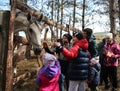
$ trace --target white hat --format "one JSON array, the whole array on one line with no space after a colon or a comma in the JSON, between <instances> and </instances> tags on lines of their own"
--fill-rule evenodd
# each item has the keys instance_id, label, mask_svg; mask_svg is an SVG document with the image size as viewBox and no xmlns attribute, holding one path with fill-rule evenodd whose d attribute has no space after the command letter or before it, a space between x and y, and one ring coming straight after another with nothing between
<instances>
[{"instance_id":1,"label":"white hat","mask_svg":"<svg viewBox=\"0 0 120 91\"><path fill-rule=\"evenodd\" d=\"M54 65L56 60L56 57L53 55L48 53L44 53L46 54L43 54L42 58L43 62L43 65Z\"/></svg>"},{"instance_id":2,"label":"white hat","mask_svg":"<svg viewBox=\"0 0 120 91\"><path fill-rule=\"evenodd\" d=\"M93 65L98 63L99 61L99 56L95 57L90 60L90 65Z\"/></svg>"},{"instance_id":3,"label":"white hat","mask_svg":"<svg viewBox=\"0 0 120 91\"><path fill-rule=\"evenodd\" d=\"M113 38L113 34L111 33L107 33L105 36L105 38L109 38L112 39Z\"/></svg>"}]
</instances>

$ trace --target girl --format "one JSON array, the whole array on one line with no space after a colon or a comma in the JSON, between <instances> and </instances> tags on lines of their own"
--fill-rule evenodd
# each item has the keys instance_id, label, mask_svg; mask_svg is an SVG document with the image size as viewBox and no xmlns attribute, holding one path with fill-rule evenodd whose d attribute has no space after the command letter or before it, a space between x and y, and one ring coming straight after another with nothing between
<instances>
[{"instance_id":1,"label":"girl","mask_svg":"<svg viewBox=\"0 0 120 91\"><path fill-rule=\"evenodd\" d=\"M53 55L48 53L44 53L46 54L43 54L42 59L43 63L43 67L39 69L38 73L38 77L37 77L36 81L39 86L39 91L59 91L59 85L58 81L60 73L60 66L59 61L57 61L56 57Z\"/></svg>"}]
</instances>

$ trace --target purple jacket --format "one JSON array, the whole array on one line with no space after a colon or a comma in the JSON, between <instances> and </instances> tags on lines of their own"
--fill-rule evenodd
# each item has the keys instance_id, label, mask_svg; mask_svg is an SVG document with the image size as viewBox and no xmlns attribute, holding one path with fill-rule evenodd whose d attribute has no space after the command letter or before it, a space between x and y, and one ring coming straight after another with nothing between
<instances>
[{"instance_id":1,"label":"purple jacket","mask_svg":"<svg viewBox=\"0 0 120 91\"><path fill-rule=\"evenodd\" d=\"M59 71L60 73L60 66L59 61L55 61L55 65L53 66L50 65L44 66L43 67L39 69L37 79L36 77L36 82L39 86L41 83L41 79L40 75L43 74L47 77L50 78L51 78L55 77L58 73Z\"/></svg>"},{"instance_id":2,"label":"purple jacket","mask_svg":"<svg viewBox=\"0 0 120 91\"><path fill-rule=\"evenodd\" d=\"M120 58L120 45L115 41L114 40L111 44L107 44L104 46L104 50L106 50L108 52L114 54L112 55L114 56L110 57L106 55L105 56L104 61L104 65L107 66L118 66L118 58Z\"/></svg>"}]
</instances>

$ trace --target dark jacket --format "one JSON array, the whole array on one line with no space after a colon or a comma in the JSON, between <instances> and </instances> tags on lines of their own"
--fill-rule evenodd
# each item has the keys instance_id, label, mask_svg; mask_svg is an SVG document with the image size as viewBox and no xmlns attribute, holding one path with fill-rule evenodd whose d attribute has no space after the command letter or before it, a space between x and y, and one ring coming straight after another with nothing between
<instances>
[{"instance_id":1,"label":"dark jacket","mask_svg":"<svg viewBox=\"0 0 120 91\"><path fill-rule=\"evenodd\" d=\"M86 50L84 50L80 48L78 54L78 56L74 59L71 61L70 62L69 66L68 75L70 80L86 80L88 78L88 74L89 60L89 52Z\"/></svg>"},{"instance_id":2,"label":"dark jacket","mask_svg":"<svg viewBox=\"0 0 120 91\"><path fill-rule=\"evenodd\" d=\"M98 56L97 46L96 41L96 39L94 35L88 36L88 39L87 39L89 43L88 51L90 52L91 56L91 58L93 58L97 56Z\"/></svg>"},{"instance_id":3,"label":"dark jacket","mask_svg":"<svg viewBox=\"0 0 120 91\"><path fill-rule=\"evenodd\" d=\"M68 69L68 73L70 80L83 80L87 79L88 65L88 61L89 61L88 57L89 53L87 50L88 50L88 41L86 39L82 39L80 40L73 45L73 47L72 47L68 50L64 47L62 48L61 46L62 49L61 50L62 54L66 57L69 62L70 60L69 68ZM83 52L84 56L82 54ZM80 50L81 49L83 50ZM88 56L85 56L86 55ZM82 73L79 73L80 72Z\"/></svg>"},{"instance_id":4,"label":"dark jacket","mask_svg":"<svg viewBox=\"0 0 120 91\"><path fill-rule=\"evenodd\" d=\"M66 59L64 55L60 52L58 52L59 55L58 60L60 61L61 69L61 73L65 75L66 77L67 73L67 72L69 64L69 60ZM68 51L70 49L72 45L70 44L69 43L69 47ZM64 46L63 44L62 46ZM56 48L56 50L57 50L57 49Z\"/></svg>"},{"instance_id":5,"label":"dark jacket","mask_svg":"<svg viewBox=\"0 0 120 91\"><path fill-rule=\"evenodd\" d=\"M103 39L102 40L99 44L98 42L98 49L99 61L101 65L102 67L104 63L104 59L105 57L103 53L103 49L105 44L105 38Z\"/></svg>"},{"instance_id":6,"label":"dark jacket","mask_svg":"<svg viewBox=\"0 0 120 91\"><path fill-rule=\"evenodd\" d=\"M99 62L97 64L91 65L89 67L88 82L88 85L95 85L96 86L100 84L100 72L101 66Z\"/></svg>"}]
</instances>

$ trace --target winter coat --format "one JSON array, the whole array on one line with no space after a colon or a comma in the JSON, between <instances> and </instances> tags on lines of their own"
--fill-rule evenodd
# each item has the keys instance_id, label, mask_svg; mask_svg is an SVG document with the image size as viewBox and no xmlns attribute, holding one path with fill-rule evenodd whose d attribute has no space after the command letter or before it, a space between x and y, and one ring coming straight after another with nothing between
<instances>
[{"instance_id":1,"label":"winter coat","mask_svg":"<svg viewBox=\"0 0 120 91\"><path fill-rule=\"evenodd\" d=\"M89 52L87 51L88 47L88 41L86 39L83 39L79 40L77 43L76 42L70 50L68 50L65 48L62 49L62 52L65 57L70 61L68 72L69 78L71 80L86 80L88 75L88 68L89 56Z\"/></svg>"},{"instance_id":2,"label":"winter coat","mask_svg":"<svg viewBox=\"0 0 120 91\"><path fill-rule=\"evenodd\" d=\"M113 42L109 44L106 44L104 47L104 51L107 51L107 54L111 54L113 56L109 57L108 55L105 55L104 61L104 65L107 66L118 66L118 58L120 58L120 46L117 42L113 40Z\"/></svg>"},{"instance_id":3,"label":"winter coat","mask_svg":"<svg viewBox=\"0 0 120 91\"><path fill-rule=\"evenodd\" d=\"M66 77L68 68L69 65L69 62L61 52L59 52L59 56L58 59L60 63L61 69L61 73L65 75ZM72 46L72 44L69 44L69 48L68 51ZM63 44L63 46L64 46L64 45Z\"/></svg>"},{"instance_id":4,"label":"winter coat","mask_svg":"<svg viewBox=\"0 0 120 91\"><path fill-rule=\"evenodd\" d=\"M100 84L100 72L101 66L99 62L95 64L89 66L88 79L88 85L92 85L96 86Z\"/></svg>"},{"instance_id":5,"label":"winter coat","mask_svg":"<svg viewBox=\"0 0 120 91\"><path fill-rule=\"evenodd\" d=\"M105 43L105 38L103 39L102 40L99 44L98 42L98 49L99 61L101 65L102 67L104 63L104 57L105 59L103 52L104 47Z\"/></svg>"},{"instance_id":6,"label":"winter coat","mask_svg":"<svg viewBox=\"0 0 120 91\"><path fill-rule=\"evenodd\" d=\"M68 76L70 80L78 81L81 80L86 80L88 78L88 74L89 60L89 52L86 50L84 50L80 48L79 51L78 56L74 59L70 61L68 72Z\"/></svg>"},{"instance_id":7,"label":"winter coat","mask_svg":"<svg viewBox=\"0 0 120 91\"><path fill-rule=\"evenodd\" d=\"M77 57L79 52L78 51L79 48L83 48L81 49L86 50L88 49L88 41L86 39L82 39L80 40L76 43L73 45L74 46L69 49L69 50L63 47L62 52L63 55L69 60L73 59Z\"/></svg>"},{"instance_id":8,"label":"winter coat","mask_svg":"<svg viewBox=\"0 0 120 91\"><path fill-rule=\"evenodd\" d=\"M55 65L53 66L48 65L50 66L44 66L39 70L37 79L36 80L36 81L39 86L39 91L59 91L59 83L58 82L60 74L60 66L59 61L55 61Z\"/></svg>"},{"instance_id":9,"label":"winter coat","mask_svg":"<svg viewBox=\"0 0 120 91\"><path fill-rule=\"evenodd\" d=\"M94 35L88 36L88 40L87 38L89 44L88 49L89 53L90 51L91 57L92 58L93 58L97 56L98 56L97 46L96 41L96 39Z\"/></svg>"}]
</instances>

